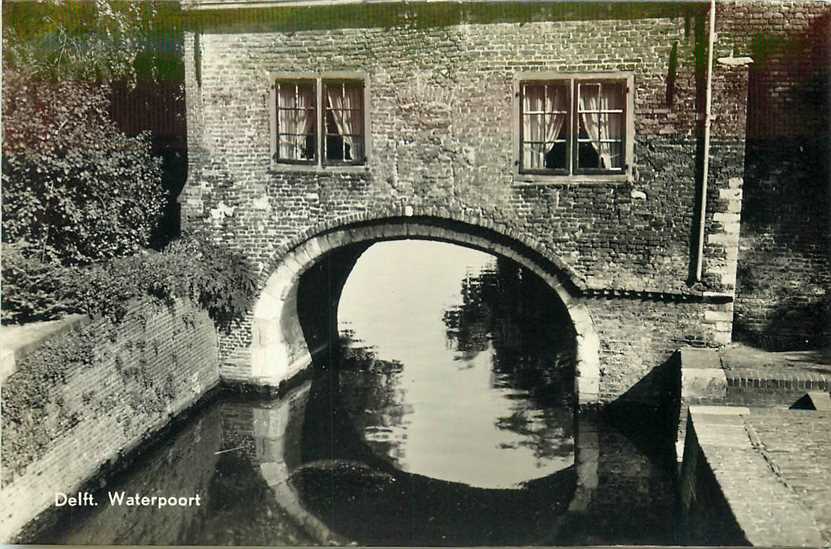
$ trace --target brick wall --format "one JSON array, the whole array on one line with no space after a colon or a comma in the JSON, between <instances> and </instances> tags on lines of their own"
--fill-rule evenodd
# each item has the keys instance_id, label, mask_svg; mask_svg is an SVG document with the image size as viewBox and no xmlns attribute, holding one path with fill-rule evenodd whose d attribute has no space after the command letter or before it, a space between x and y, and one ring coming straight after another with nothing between
<instances>
[{"instance_id":1,"label":"brick wall","mask_svg":"<svg viewBox=\"0 0 831 549\"><path fill-rule=\"evenodd\" d=\"M122 322L115 324L106 319L75 321L71 329L45 339L15 356L12 368L2 385L2 485L0 495L5 504L0 517L0 539L7 542L33 517L53 504L55 492L71 492L167 424L171 417L193 404L218 382L216 330L207 313L186 302L178 302L171 308L137 301Z\"/></svg>"},{"instance_id":2,"label":"brick wall","mask_svg":"<svg viewBox=\"0 0 831 549\"><path fill-rule=\"evenodd\" d=\"M704 24L701 18L679 11L657 14L583 8L576 14L554 6L541 13L505 10L502 21L431 26L425 15L398 7L377 8L368 11L391 10L400 19L394 27L330 28L279 30L292 13L273 21L263 14L260 27L278 30L208 30L186 37L190 131L191 177L182 200L189 222L213 224L217 235L249 253L255 261L267 262L284 242L311 227L359 212L374 211L391 203L476 212L539 242L540 250L563 259L589 286L687 291L695 192L696 102L700 91L695 67L696 27ZM632 183L549 184L523 185L513 174L513 78L520 71L591 72L632 71L635 77L635 175ZM326 70L364 71L369 77L372 152L367 169L344 173L298 173L270 167L269 71L314 72ZM743 138L743 125L728 124L730 111L742 112L743 104L727 97L736 90L716 85L717 106L726 116L714 131L723 142ZM732 168L741 176L742 155L718 155L726 158L719 177ZM333 16L330 10L319 13L322 22ZM727 68L717 76L727 82Z\"/></svg>"},{"instance_id":3,"label":"brick wall","mask_svg":"<svg viewBox=\"0 0 831 549\"><path fill-rule=\"evenodd\" d=\"M624 299L611 297L585 300L601 342L600 359L601 391L603 401L620 399L658 406L670 404L675 399L677 367L670 361L674 351L685 346L702 347L713 341L725 344L729 342L729 328L733 304L714 302L705 303L663 299Z\"/></svg>"},{"instance_id":4,"label":"brick wall","mask_svg":"<svg viewBox=\"0 0 831 549\"><path fill-rule=\"evenodd\" d=\"M735 327L737 338L775 350L808 348L831 342L831 292L831 182L829 137L831 58L831 6L825 1L733 1L723 3L724 28L734 37L736 49L750 54L755 59L750 71L748 109L748 138L740 248Z\"/></svg>"},{"instance_id":5,"label":"brick wall","mask_svg":"<svg viewBox=\"0 0 831 549\"><path fill-rule=\"evenodd\" d=\"M704 291L733 296L743 181L747 67L720 64L716 68L713 87L714 121L706 223L703 284L691 285L690 274L696 248L704 71L702 62L707 33L703 5L584 4L492 5L474 4L342 6L195 12L185 43L190 173L181 201L187 224L209 226L215 237L246 253L263 271L263 283L287 247L331 227L357 220L400 216L407 210L440 218L477 219L498 233L515 236L564 270L576 286L588 292L625 291L636 327L641 316L652 323L649 302L662 294L701 296ZM634 79L634 163L631 181L531 182L514 173L513 81L518 72L631 72ZM269 72L363 71L369 91L372 149L366 168L299 172L271 166ZM688 335L680 328L646 353L650 360L633 367L612 357L627 351L610 351L608 396L629 389L641 374L669 359L670 346ZM730 340L731 318L707 326L704 315L709 306L700 300L686 311L671 306L658 323L700 324L688 333L703 345L720 345ZM611 373L618 366L631 371Z\"/></svg>"}]
</instances>

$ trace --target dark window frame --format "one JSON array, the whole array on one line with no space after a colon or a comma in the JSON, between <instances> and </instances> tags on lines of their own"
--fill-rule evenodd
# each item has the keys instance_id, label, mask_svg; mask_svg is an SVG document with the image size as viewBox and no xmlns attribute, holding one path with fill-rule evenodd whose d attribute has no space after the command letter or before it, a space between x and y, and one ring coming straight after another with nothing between
<instances>
[{"instance_id":1,"label":"dark window frame","mask_svg":"<svg viewBox=\"0 0 831 549\"><path fill-rule=\"evenodd\" d=\"M272 131L272 157L275 162L282 163L300 165L313 165L317 164L319 155L319 147L317 146L319 129L317 121L318 100L318 96L316 88L317 84L314 78L300 78L290 79L275 79L273 83L274 96L272 103L275 114L274 131ZM315 145L313 149L313 158L309 159L279 158L279 142L282 135L306 135L310 135L314 138ZM281 86L288 85L293 85L296 87L302 84L309 86L310 82L313 88L314 103L312 108L298 109L296 106L291 108L279 106L279 91ZM312 111L315 122L313 128L314 134L300 134L281 132L279 111L297 111L299 110Z\"/></svg>"},{"instance_id":2,"label":"dark window frame","mask_svg":"<svg viewBox=\"0 0 831 549\"><path fill-rule=\"evenodd\" d=\"M514 134L514 174L516 182L575 181L631 181L634 152L634 78L631 72L615 72L613 73L522 73L517 75L514 82L514 110L516 123ZM618 169L590 168L582 168L578 167L579 143L586 142L579 139L578 85L582 84L605 83L624 85L624 95L622 108L623 124L622 140L623 156L623 167ZM530 168L523 165L524 157L524 145L529 142L523 138L525 115L524 109L525 87L542 85L565 85L568 89L568 115L564 126L567 168Z\"/></svg>"},{"instance_id":3,"label":"dark window frame","mask_svg":"<svg viewBox=\"0 0 831 549\"><path fill-rule=\"evenodd\" d=\"M371 154L370 125L370 108L368 79L366 73L347 71L315 73L271 72L270 77L270 155L272 168L281 171L302 170L365 170ZM279 135L288 135L279 133L277 84L311 81L314 86L315 108L315 140L314 159L297 159L279 158L279 150L278 141ZM326 103L325 92L326 84L345 83L359 84L362 88L361 105L362 114L359 118L363 135L363 154L360 160L335 160L326 158L327 137L326 116L330 110Z\"/></svg>"}]
</instances>

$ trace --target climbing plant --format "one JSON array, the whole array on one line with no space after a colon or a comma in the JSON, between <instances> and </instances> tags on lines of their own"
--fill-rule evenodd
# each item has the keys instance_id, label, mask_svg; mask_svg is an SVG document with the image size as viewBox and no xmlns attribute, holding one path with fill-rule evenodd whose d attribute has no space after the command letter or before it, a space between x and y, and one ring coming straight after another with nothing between
<instances>
[{"instance_id":1,"label":"climbing plant","mask_svg":"<svg viewBox=\"0 0 831 549\"><path fill-rule=\"evenodd\" d=\"M75 0L47 0L38 2L4 2L3 46L5 67L13 67L16 72L23 73L37 80L98 82L106 83L124 79L134 83L139 76L136 70L138 61L145 55L147 39L171 19L169 12L179 9L172 2L126 2L114 0L79 1Z\"/></svg>"},{"instance_id":2,"label":"climbing plant","mask_svg":"<svg viewBox=\"0 0 831 549\"><path fill-rule=\"evenodd\" d=\"M67 265L80 265L133 253L146 246L159 218L166 197L161 184L160 160L152 156L148 135L129 137L119 131L107 112L109 99L103 86L76 81L40 81L11 70L4 70L3 116L5 133L2 147L3 225L3 243L18 243L21 254Z\"/></svg>"},{"instance_id":3,"label":"climbing plant","mask_svg":"<svg viewBox=\"0 0 831 549\"><path fill-rule=\"evenodd\" d=\"M134 299L150 299L169 306L177 298L188 298L204 306L220 329L229 329L234 322L240 321L253 304L256 287L256 275L244 256L215 243L202 234L192 234L177 239L160 252L149 251L87 265L62 266L20 253L18 246L10 246L4 252L3 271L4 283L2 317L4 323L19 323L56 318L65 313L79 313L110 318L115 321L122 319Z\"/></svg>"}]
</instances>

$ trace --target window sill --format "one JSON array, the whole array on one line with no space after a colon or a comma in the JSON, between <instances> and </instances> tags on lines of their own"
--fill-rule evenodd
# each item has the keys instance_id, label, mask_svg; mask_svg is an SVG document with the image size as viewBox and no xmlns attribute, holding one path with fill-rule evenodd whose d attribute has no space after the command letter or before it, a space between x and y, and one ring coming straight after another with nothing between
<instances>
[{"instance_id":1,"label":"window sill","mask_svg":"<svg viewBox=\"0 0 831 549\"><path fill-rule=\"evenodd\" d=\"M569 176L563 175L525 174L513 174L512 186L550 185L593 184L622 184L632 182L632 178L631 174L610 174L588 175L573 175Z\"/></svg>"},{"instance_id":2,"label":"window sill","mask_svg":"<svg viewBox=\"0 0 831 549\"><path fill-rule=\"evenodd\" d=\"M315 174L340 173L368 173L369 169L368 164L336 165L310 165L282 163L272 162L269 171L271 173Z\"/></svg>"}]
</instances>

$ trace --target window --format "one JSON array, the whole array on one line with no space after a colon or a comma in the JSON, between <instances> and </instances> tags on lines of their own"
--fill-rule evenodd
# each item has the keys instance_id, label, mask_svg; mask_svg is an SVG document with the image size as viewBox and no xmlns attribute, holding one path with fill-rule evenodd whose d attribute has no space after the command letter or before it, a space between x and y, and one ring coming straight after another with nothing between
<instances>
[{"instance_id":1,"label":"window","mask_svg":"<svg viewBox=\"0 0 831 549\"><path fill-rule=\"evenodd\" d=\"M277 81L276 86L276 104L277 116L276 139L276 159L280 161L303 163L316 161L317 155L317 134L316 93L314 81Z\"/></svg>"},{"instance_id":2,"label":"window","mask_svg":"<svg viewBox=\"0 0 831 549\"><path fill-rule=\"evenodd\" d=\"M518 164L520 173L552 175L627 175L630 161L632 133L630 97L631 78L625 76L605 77L579 76L561 77L525 79L519 81L518 97L520 122L519 127L519 153Z\"/></svg>"},{"instance_id":3,"label":"window","mask_svg":"<svg viewBox=\"0 0 831 549\"><path fill-rule=\"evenodd\" d=\"M365 164L367 145L365 135L366 122L365 101L365 88L363 80L352 78L325 78L310 76L290 78L275 78L273 84L273 160L279 163L317 166Z\"/></svg>"}]
</instances>

